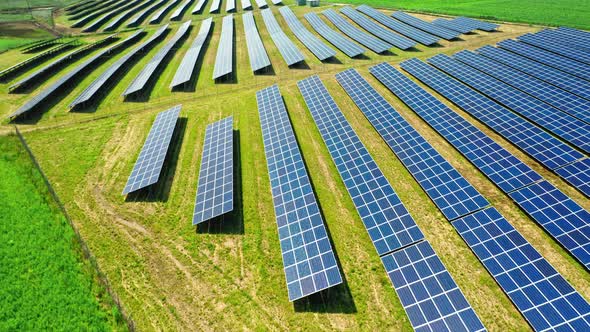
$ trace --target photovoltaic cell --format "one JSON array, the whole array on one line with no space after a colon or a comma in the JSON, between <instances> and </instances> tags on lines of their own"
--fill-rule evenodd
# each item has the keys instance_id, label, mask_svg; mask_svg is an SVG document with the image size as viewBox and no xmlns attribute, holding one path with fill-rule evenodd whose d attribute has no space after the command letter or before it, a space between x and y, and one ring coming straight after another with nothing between
<instances>
[{"instance_id":1,"label":"photovoltaic cell","mask_svg":"<svg viewBox=\"0 0 590 332\"><path fill-rule=\"evenodd\" d=\"M438 18L434 20L433 19L432 24L451 30L459 32L463 34L466 34L471 32L476 29L472 28L474 27L463 25L455 21L450 20L441 18Z\"/></svg>"},{"instance_id":2,"label":"photovoltaic cell","mask_svg":"<svg viewBox=\"0 0 590 332\"><path fill-rule=\"evenodd\" d=\"M181 108L181 104L159 113L154 122L137 160L127 182L122 194L125 195L129 193L151 185L158 181L173 134Z\"/></svg>"},{"instance_id":3,"label":"photovoltaic cell","mask_svg":"<svg viewBox=\"0 0 590 332\"><path fill-rule=\"evenodd\" d=\"M287 23L290 29L301 42L321 61L328 59L332 57L336 56L336 52L311 33L299 20L290 8L291 7L284 6L279 9L279 11Z\"/></svg>"},{"instance_id":4,"label":"photovoltaic cell","mask_svg":"<svg viewBox=\"0 0 590 332\"><path fill-rule=\"evenodd\" d=\"M224 17L223 20L221 35L216 57L215 66L214 68L213 79L216 79L229 74L233 72L233 48L234 44L233 37L234 30L233 13Z\"/></svg>"},{"instance_id":5,"label":"photovoltaic cell","mask_svg":"<svg viewBox=\"0 0 590 332\"><path fill-rule=\"evenodd\" d=\"M377 165L335 103L318 77L313 76L297 83L299 88L346 187L379 255L383 255L424 239L423 234Z\"/></svg>"},{"instance_id":6,"label":"photovoltaic cell","mask_svg":"<svg viewBox=\"0 0 590 332\"><path fill-rule=\"evenodd\" d=\"M489 205L486 199L478 193L476 189L421 136L376 90L353 69L336 74L337 80L384 140L449 221L453 220L481 209Z\"/></svg>"},{"instance_id":7,"label":"photovoltaic cell","mask_svg":"<svg viewBox=\"0 0 590 332\"><path fill-rule=\"evenodd\" d=\"M208 125L206 129L197 189L192 224L196 225L227 213L233 210L233 118L231 116Z\"/></svg>"},{"instance_id":8,"label":"photovoltaic cell","mask_svg":"<svg viewBox=\"0 0 590 332\"><path fill-rule=\"evenodd\" d=\"M473 29L477 29L490 32L498 29L500 25L492 23L478 20L472 18L464 17L458 17L452 20L452 21L462 25L469 26L473 28Z\"/></svg>"},{"instance_id":9,"label":"photovoltaic cell","mask_svg":"<svg viewBox=\"0 0 590 332\"><path fill-rule=\"evenodd\" d=\"M290 121L277 84L257 92L257 100L267 164L284 267L290 302L342 283L342 279L326 229Z\"/></svg>"},{"instance_id":10,"label":"photovoltaic cell","mask_svg":"<svg viewBox=\"0 0 590 332\"><path fill-rule=\"evenodd\" d=\"M246 40L251 67L253 72L255 72L266 67L271 66L271 63L260 36L255 22L254 17L252 12L247 12L242 15L243 19L244 31L245 29Z\"/></svg>"},{"instance_id":11,"label":"photovoltaic cell","mask_svg":"<svg viewBox=\"0 0 590 332\"><path fill-rule=\"evenodd\" d=\"M452 222L456 229L525 318L536 331L554 330L559 331L584 331L590 329L590 305L501 215L495 208L489 208Z\"/></svg>"},{"instance_id":12,"label":"photovoltaic cell","mask_svg":"<svg viewBox=\"0 0 590 332\"><path fill-rule=\"evenodd\" d=\"M334 10L329 9L322 12L325 17L329 20L341 31L349 37L375 52L376 53L382 53L387 51L394 46L385 42L362 31L354 26L341 16L337 14Z\"/></svg>"},{"instance_id":13,"label":"photovoltaic cell","mask_svg":"<svg viewBox=\"0 0 590 332\"><path fill-rule=\"evenodd\" d=\"M170 88L173 88L185 84L190 81L195 69L196 64L200 54L201 54L204 44L211 32L212 23L212 18L208 18L203 21L198 34L187 52L184 56L179 66L171 83Z\"/></svg>"},{"instance_id":14,"label":"photovoltaic cell","mask_svg":"<svg viewBox=\"0 0 590 332\"><path fill-rule=\"evenodd\" d=\"M283 58L286 62L288 66L290 66L300 62L303 62L305 59L303 55L296 46L287 36L282 29L276 20L271 9L268 8L261 11L266 28L270 35L274 43L277 47Z\"/></svg>"},{"instance_id":15,"label":"photovoltaic cell","mask_svg":"<svg viewBox=\"0 0 590 332\"><path fill-rule=\"evenodd\" d=\"M357 10L363 13L385 26L424 45L429 46L435 44L439 41L439 38L425 32L421 30L417 29L412 26L396 20L377 10L369 6L365 5L362 5L358 7L357 6Z\"/></svg>"},{"instance_id":16,"label":"photovoltaic cell","mask_svg":"<svg viewBox=\"0 0 590 332\"><path fill-rule=\"evenodd\" d=\"M560 43L556 43L552 39L545 37L541 35L527 33L527 34L517 37L518 40L525 43L550 51L569 58L586 64L590 64L590 52L582 50Z\"/></svg>"},{"instance_id":17,"label":"photovoltaic cell","mask_svg":"<svg viewBox=\"0 0 590 332\"><path fill-rule=\"evenodd\" d=\"M360 55L364 53L365 49L333 30L326 24L322 20L316 13L311 12L304 15L305 18L316 32L327 40L336 47L343 52L348 56L352 58Z\"/></svg>"},{"instance_id":18,"label":"photovoltaic cell","mask_svg":"<svg viewBox=\"0 0 590 332\"><path fill-rule=\"evenodd\" d=\"M420 29L429 33L447 40L451 40L460 36L460 33L435 25L417 18L406 13L399 11L395 11L391 16L398 20L414 27Z\"/></svg>"}]
</instances>

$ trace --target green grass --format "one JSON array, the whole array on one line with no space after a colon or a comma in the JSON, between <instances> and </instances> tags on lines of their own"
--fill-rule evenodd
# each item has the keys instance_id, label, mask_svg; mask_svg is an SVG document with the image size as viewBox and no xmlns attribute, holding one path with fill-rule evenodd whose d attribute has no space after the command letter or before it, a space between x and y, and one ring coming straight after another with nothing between
<instances>
[{"instance_id":1,"label":"green grass","mask_svg":"<svg viewBox=\"0 0 590 332\"><path fill-rule=\"evenodd\" d=\"M6 50L18 47L25 44L35 41L35 39L17 38L0 38L0 52L6 51Z\"/></svg>"},{"instance_id":2,"label":"green grass","mask_svg":"<svg viewBox=\"0 0 590 332\"><path fill-rule=\"evenodd\" d=\"M336 0L329 2L353 4L357 5L366 4L382 8L403 9L423 12L456 15L460 15L505 21L547 25L554 26L567 26L585 29L590 29L590 0L571 0L549 1L521 0L502 0L498 1L490 0L423 0L419 1L409 0L392 1L388 0Z\"/></svg>"},{"instance_id":3,"label":"green grass","mask_svg":"<svg viewBox=\"0 0 590 332\"><path fill-rule=\"evenodd\" d=\"M38 7L64 7L75 3L81 0L4 0L0 2L0 10L15 9L24 9Z\"/></svg>"},{"instance_id":4,"label":"green grass","mask_svg":"<svg viewBox=\"0 0 590 332\"><path fill-rule=\"evenodd\" d=\"M83 259L80 247L69 224L52 201L41 175L37 172L20 142L16 136L2 136L0 140L0 172L4 175L0 185L2 233L0 231L0 277L2 281L0 288L0 330L122 330L126 327L121 323L121 318L108 295L98 283L91 265Z\"/></svg>"}]
</instances>

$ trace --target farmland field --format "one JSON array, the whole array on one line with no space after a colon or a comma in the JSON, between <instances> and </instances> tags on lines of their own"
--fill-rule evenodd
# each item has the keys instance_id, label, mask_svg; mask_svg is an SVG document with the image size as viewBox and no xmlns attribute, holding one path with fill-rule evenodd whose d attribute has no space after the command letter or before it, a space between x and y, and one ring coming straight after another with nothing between
<instances>
[{"instance_id":1,"label":"farmland field","mask_svg":"<svg viewBox=\"0 0 590 332\"><path fill-rule=\"evenodd\" d=\"M96 103L78 111L69 111L68 105L105 70L137 44L111 56L70 85L38 111L15 122L24 134L41 166L138 330L290 330L301 331L332 330L411 330L411 326L296 85L298 81L317 73L412 215L489 331L529 331L529 325L487 271L335 80L335 73L355 67L461 174L465 176L586 299L590 298L590 274L442 137L369 74L368 67L386 61L398 67L399 62L414 57L425 59L438 53L451 54L464 49L473 49L542 29L537 26L503 24L499 33L478 32L432 47L419 46L406 52L396 49L383 56L368 51L365 57L350 59L338 50L335 62L320 62L292 34L275 6L270 5L280 25L306 57L306 66L288 68L272 41L258 9L252 11L273 67L261 76L251 73L241 14L235 14L235 80L217 84L211 79L224 13L214 15L214 29L199 63L194 92L169 91L169 83L207 14L184 14L183 20L194 20L190 34L167 61L143 101L125 102L120 95L165 42L171 39L181 23L173 22L164 40L123 70ZM277 83L283 96L346 283L312 298L292 304L288 298L255 95L256 91ZM237 153L237 213L197 230L191 224L205 129L207 124L233 114ZM128 199L120 195L157 113L178 104L183 104L179 123L159 184ZM98 49L35 84L24 93L8 94L9 82L0 84L0 133L13 131L7 116L57 79L97 53ZM588 210L590 202L580 193L503 138L437 94L433 93L451 108L468 120ZM13 49L0 55L0 70L30 56ZM292 7L299 19L307 12L325 10L331 4L318 8ZM12 79L16 81L52 60L48 60ZM158 28L142 24L148 34L143 41ZM87 35L83 41L95 40L106 35ZM58 24L72 23L64 16L55 19ZM132 34L132 30L119 33L120 40ZM102 326L119 327L106 318ZM435 16L418 14L421 19L432 20Z\"/></svg>"}]
</instances>

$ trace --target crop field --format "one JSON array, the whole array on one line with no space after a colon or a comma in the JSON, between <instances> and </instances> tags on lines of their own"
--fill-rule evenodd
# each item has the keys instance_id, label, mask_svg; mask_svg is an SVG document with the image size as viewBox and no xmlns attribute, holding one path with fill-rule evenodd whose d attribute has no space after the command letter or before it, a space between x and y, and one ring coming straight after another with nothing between
<instances>
[{"instance_id":1,"label":"crop field","mask_svg":"<svg viewBox=\"0 0 590 332\"><path fill-rule=\"evenodd\" d=\"M414 57L425 59L439 53L450 54L491 44L538 30L542 27L503 23L499 32L477 32L434 47L419 46L406 52L396 49L383 56L367 51L364 57L351 59L338 50L335 61L321 62L293 35L275 6L269 5L282 28L305 55L305 66L287 67L263 23L259 9L252 10L273 69L258 75L251 73L240 8L234 16L235 60L233 80L216 84L212 79L223 14L214 14L214 28L197 66L193 92L170 91L169 85L183 57L198 32L201 21L209 16L209 0L202 14L190 15L190 6L180 22L173 22L166 37L123 71L96 103L78 111L69 111L68 105L100 74L159 27L142 24L148 34L138 42L108 58L46 103L42 109L11 123L7 117L35 95L100 50L95 51L61 68L52 76L21 93L8 94L9 85L53 60L48 59L8 82L0 83L0 135L12 132L14 123L20 128L42 168L138 330L284 330L305 331L328 330L368 330L411 331L411 325L297 87L297 82L317 73L345 115L485 325L491 331L530 331L531 327L450 224L336 81L334 75L349 68L355 68L494 206L586 299L590 299L590 273L454 148L369 73L369 67L385 61L399 68L399 62ZM255 93L277 83L282 94L345 281L342 285L292 304L288 299ZM237 213L196 229L191 223L206 125L232 114L236 133ZM180 118L159 183L140 193L126 198L120 195L157 113L182 103ZM146 64L174 34L182 22L190 18L194 21L188 37L181 42L141 101L123 101L121 94ZM432 90L425 88L585 208L590 211L590 200L512 144ZM0 55L0 70L31 56L12 49ZM310 11L321 11L334 6L323 4L320 8L291 7L306 28L313 30L301 16ZM120 328L108 310L102 310L100 323L107 328ZM89 33L80 39L89 42L107 36ZM55 19L58 25L72 24L64 15ZM135 29L119 32L119 41L130 35ZM366 0L367 5L386 6L385 2ZM432 21L436 16L416 14L420 18ZM483 6L480 16L502 17L486 13Z\"/></svg>"}]
</instances>

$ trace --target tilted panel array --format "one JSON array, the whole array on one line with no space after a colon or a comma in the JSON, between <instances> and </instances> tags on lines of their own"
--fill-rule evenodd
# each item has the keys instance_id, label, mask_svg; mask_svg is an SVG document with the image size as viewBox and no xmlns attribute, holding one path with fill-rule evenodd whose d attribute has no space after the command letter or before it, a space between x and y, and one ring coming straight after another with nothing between
<instances>
[{"instance_id":1,"label":"tilted panel array","mask_svg":"<svg viewBox=\"0 0 590 332\"><path fill-rule=\"evenodd\" d=\"M414 41L393 32L376 23L364 15L352 8L352 7L347 6L340 9L340 12L364 29L373 35L398 48L404 50L410 49L416 45Z\"/></svg>"},{"instance_id":2,"label":"tilted panel array","mask_svg":"<svg viewBox=\"0 0 590 332\"><path fill-rule=\"evenodd\" d=\"M454 77L465 84L507 107L511 110L582 150L590 153L590 125L554 108L547 104L529 95L510 86L495 78L442 54L427 59L428 63ZM511 111L505 108L495 107L494 109L500 115Z\"/></svg>"},{"instance_id":3,"label":"tilted panel array","mask_svg":"<svg viewBox=\"0 0 590 332\"><path fill-rule=\"evenodd\" d=\"M177 105L165 111L158 113L139 155L133 169L123 190L122 195L126 195L133 192L158 182L159 178L176 125L181 109L181 105Z\"/></svg>"},{"instance_id":4,"label":"tilted panel array","mask_svg":"<svg viewBox=\"0 0 590 332\"><path fill-rule=\"evenodd\" d=\"M275 85L257 92L257 100L266 159L270 181L276 219L289 298L293 301L339 284L343 281L311 183L292 127L278 87Z\"/></svg>"},{"instance_id":5,"label":"tilted panel array","mask_svg":"<svg viewBox=\"0 0 590 332\"><path fill-rule=\"evenodd\" d=\"M5 80L9 77L14 75L16 71L17 72L27 67L32 66L42 59L47 58L52 55L60 53L65 50L73 46L74 40L61 44L59 44L45 51L16 64L10 67L0 71L0 80ZM12 90L9 86L9 91Z\"/></svg>"},{"instance_id":6,"label":"tilted panel array","mask_svg":"<svg viewBox=\"0 0 590 332\"><path fill-rule=\"evenodd\" d=\"M194 0L186 0L171 14L170 19L171 20L179 20L182 18L182 14L185 10L193 1Z\"/></svg>"},{"instance_id":7,"label":"tilted panel array","mask_svg":"<svg viewBox=\"0 0 590 332\"><path fill-rule=\"evenodd\" d=\"M514 68L542 80L552 84L573 94L575 94L590 101L590 82L562 71L500 48L493 47L488 45L475 50L480 54Z\"/></svg>"},{"instance_id":8,"label":"tilted panel array","mask_svg":"<svg viewBox=\"0 0 590 332\"><path fill-rule=\"evenodd\" d=\"M252 7L251 0L241 0L242 8L244 10L252 9Z\"/></svg>"},{"instance_id":9,"label":"tilted panel array","mask_svg":"<svg viewBox=\"0 0 590 332\"><path fill-rule=\"evenodd\" d=\"M403 75L389 64L384 63L370 68L370 72L458 150L503 191L509 195L520 190L524 190L528 187L535 185L542 177L525 164L496 143L475 126L471 124L407 77ZM557 210L556 216L569 224L575 224L579 222L579 215L571 214L568 209ZM418 66L428 66L418 60L402 63L402 67L416 76L420 76L420 71L414 68ZM584 210L570 198L562 197L563 203L572 210ZM558 189L548 183L544 189L545 192L556 192L552 195L557 196ZM541 225L546 225L546 220L535 214L531 214L532 218ZM573 256L585 265L587 259L572 252ZM554 229L544 229L552 236L556 234ZM536 199L540 199L540 193ZM562 244L567 248L567 244Z\"/></svg>"},{"instance_id":10,"label":"tilted panel array","mask_svg":"<svg viewBox=\"0 0 590 332\"><path fill-rule=\"evenodd\" d=\"M556 43L553 39L545 37L541 35L527 33L527 34L517 37L519 41L550 51L569 58L586 64L590 64L590 54L587 50L577 49L566 44L562 43Z\"/></svg>"},{"instance_id":11,"label":"tilted panel array","mask_svg":"<svg viewBox=\"0 0 590 332\"><path fill-rule=\"evenodd\" d=\"M398 21L375 9L366 5L362 5L356 8L359 11L370 17L383 25L391 29L424 45L429 46L438 43L439 38L416 28L412 26L402 22Z\"/></svg>"},{"instance_id":12,"label":"tilted panel array","mask_svg":"<svg viewBox=\"0 0 590 332\"><path fill-rule=\"evenodd\" d=\"M226 3L226 12L236 11L236 0L227 0Z\"/></svg>"},{"instance_id":13,"label":"tilted panel array","mask_svg":"<svg viewBox=\"0 0 590 332\"><path fill-rule=\"evenodd\" d=\"M198 0L198 1L193 9L191 13L193 14L197 14L202 12L204 8L204 4L205 5L207 0Z\"/></svg>"},{"instance_id":14,"label":"tilted panel array","mask_svg":"<svg viewBox=\"0 0 590 332\"><path fill-rule=\"evenodd\" d=\"M471 32L476 29L472 28L474 27L464 25L452 20L442 18L438 18L434 20L433 19L432 24L451 30L459 32L463 34L466 34Z\"/></svg>"},{"instance_id":15,"label":"tilted panel array","mask_svg":"<svg viewBox=\"0 0 590 332\"><path fill-rule=\"evenodd\" d=\"M220 216L233 210L233 177L234 173L233 168L233 118L231 116L208 125L206 129L203 149L200 167L192 224L196 225Z\"/></svg>"},{"instance_id":16,"label":"tilted panel array","mask_svg":"<svg viewBox=\"0 0 590 332\"><path fill-rule=\"evenodd\" d=\"M322 12L325 17L330 21L341 31L349 37L375 52L376 53L383 53L387 51L393 47L393 46L383 41L364 32L357 28L333 10L329 9Z\"/></svg>"},{"instance_id":17,"label":"tilted panel array","mask_svg":"<svg viewBox=\"0 0 590 332\"><path fill-rule=\"evenodd\" d=\"M123 0L108 0L106 1L101 1L97 2L94 6L89 7L72 15L69 19L72 20L79 20L93 14L94 13L98 13L105 9L106 8L118 3L122 1Z\"/></svg>"},{"instance_id":18,"label":"tilted panel array","mask_svg":"<svg viewBox=\"0 0 590 332\"><path fill-rule=\"evenodd\" d=\"M233 13L224 17L223 19L221 35L217 52L213 75L213 79L218 79L233 72L233 66L234 26Z\"/></svg>"},{"instance_id":19,"label":"tilted panel array","mask_svg":"<svg viewBox=\"0 0 590 332\"><path fill-rule=\"evenodd\" d=\"M590 305L539 253L531 244L492 207L455 221L453 224L472 250L533 328L537 331L585 331L590 329Z\"/></svg>"},{"instance_id":20,"label":"tilted panel array","mask_svg":"<svg viewBox=\"0 0 590 332\"><path fill-rule=\"evenodd\" d=\"M451 293L457 286L444 266L437 264L436 255L393 189L385 178L360 140L317 76L313 76L298 83L299 88L346 187L372 239L398 295L404 299L403 305L415 329L434 330L445 325L451 330L461 330L478 331L485 329L464 296L460 291ZM415 266L425 267L423 261L427 256L435 269L421 268L417 278ZM444 294L440 289L437 277L443 277L450 292Z\"/></svg>"},{"instance_id":21,"label":"tilted panel array","mask_svg":"<svg viewBox=\"0 0 590 332\"><path fill-rule=\"evenodd\" d=\"M498 29L499 25L494 23L477 20L472 18L464 17L458 17L452 20L452 21L462 25L471 27L475 29L491 32Z\"/></svg>"},{"instance_id":22,"label":"tilted panel array","mask_svg":"<svg viewBox=\"0 0 590 332\"><path fill-rule=\"evenodd\" d=\"M125 6L124 4L125 0L117 0L116 2L112 2L105 6L99 10L94 11L90 13L84 17L75 22L70 26L73 28L77 28L81 27L85 25L89 22L102 15L112 10L118 6ZM107 3L106 1L105 4Z\"/></svg>"},{"instance_id":23,"label":"tilted panel array","mask_svg":"<svg viewBox=\"0 0 590 332\"><path fill-rule=\"evenodd\" d=\"M586 111L590 109L590 101L563 90L553 85L519 71L501 63L481 55L465 50L453 55L454 58L498 79L535 97L552 106L589 124L590 124L590 113Z\"/></svg>"},{"instance_id":24,"label":"tilted panel array","mask_svg":"<svg viewBox=\"0 0 590 332\"><path fill-rule=\"evenodd\" d=\"M129 27L133 27L141 24L144 19L153 11L165 4L165 3L170 0L160 0L147 7L142 10L134 16L132 17L130 21L127 22L126 26Z\"/></svg>"},{"instance_id":25,"label":"tilted panel array","mask_svg":"<svg viewBox=\"0 0 590 332\"><path fill-rule=\"evenodd\" d=\"M429 33L447 40L451 40L460 36L460 32L453 31L433 24L422 20L415 17L406 13L399 11L395 11L391 16L398 20L414 27L420 29Z\"/></svg>"},{"instance_id":26,"label":"tilted panel array","mask_svg":"<svg viewBox=\"0 0 590 332\"><path fill-rule=\"evenodd\" d=\"M174 6L178 4L181 0L171 0L170 2L166 4L163 8L159 9L149 20L150 25L151 24L156 24L161 21L164 17L165 13Z\"/></svg>"},{"instance_id":27,"label":"tilted panel array","mask_svg":"<svg viewBox=\"0 0 590 332\"><path fill-rule=\"evenodd\" d=\"M535 33L532 36L549 42L566 46L572 48L588 51L590 51L590 37L586 38L579 37L565 33L561 32L557 29L546 29Z\"/></svg>"},{"instance_id":28,"label":"tilted panel array","mask_svg":"<svg viewBox=\"0 0 590 332\"><path fill-rule=\"evenodd\" d=\"M299 20L293 12L290 7L284 6L279 9L279 11L287 23L290 29L301 42L321 61L328 59L332 57L336 56L336 52L311 33Z\"/></svg>"},{"instance_id":29,"label":"tilted panel array","mask_svg":"<svg viewBox=\"0 0 590 332\"><path fill-rule=\"evenodd\" d=\"M138 11L144 9L151 4L151 0L146 0L137 6L127 10L121 13L113 19L109 21L107 25L103 28L103 31L111 31L115 30L126 20Z\"/></svg>"},{"instance_id":30,"label":"tilted panel array","mask_svg":"<svg viewBox=\"0 0 590 332\"><path fill-rule=\"evenodd\" d=\"M271 63L260 36L255 22L254 17L252 12L247 12L242 15L244 28L250 63L253 73L261 69L271 66Z\"/></svg>"},{"instance_id":31,"label":"tilted panel array","mask_svg":"<svg viewBox=\"0 0 590 332\"><path fill-rule=\"evenodd\" d=\"M560 168L556 169L556 173L560 176L565 179L584 194L588 197L590 197L590 174L587 169L590 169L590 158L586 158L582 160L571 164L569 164L564 166Z\"/></svg>"},{"instance_id":32,"label":"tilted panel array","mask_svg":"<svg viewBox=\"0 0 590 332\"><path fill-rule=\"evenodd\" d=\"M268 6L265 0L255 0L258 7L261 9L268 7Z\"/></svg>"},{"instance_id":33,"label":"tilted panel array","mask_svg":"<svg viewBox=\"0 0 590 332\"><path fill-rule=\"evenodd\" d=\"M145 66L129 85L122 95L124 96L128 96L132 94L139 93L144 90L148 82L153 76L157 69L163 62L164 59L178 42L185 36L191 24L190 20L182 24L171 40L163 46Z\"/></svg>"},{"instance_id":34,"label":"tilted panel array","mask_svg":"<svg viewBox=\"0 0 590 332\"><path fill-rule=\"evenodd\" d=\"M365 49L340 34L332 29L326 24L322 21L320 17L315 13L311 12L304 15L305 18L315 31L320 35L327 40L333 45L348 56L352 58L360 55L364 53Z\"/></svg>"},{"instance_id":35,"label":"tilted panel array","mask_svg":"<svg viewBox=\"0 0 590 332\"><path fill-rule=\"evenodd\" d=\"M590 34L586 31L583 31L578 29L567 27L562 27L564 26L557 28L556 31L574 36L581 38L588 39L590 38Z\"/></svg>"},{"instance_id":36,"label":"tilted panel array","mask_svg":"<svg viewBox=\"0 0 590 332\"><path fill-rule=\"evenodd\" d=\"M575 45L575 47L587 50L590 50L590 35L586 32L579 30L571 28L564 27L560 27L552 30L544 30L550 32L553 37L559 38L565 42L567 42L572 45Z\"/></svg>"},{"instance_id":37,"label":"tilted panel array","mask_svg":"<svg viewBox=\"0 0 590 332\"><path fill-rule=\"evenodd\" d=\"M590 81L590 65L585 64L568 58L524 43L511 40L505 40L498 43L498 45L502 48L521 55L536 61L566 72L572 75L580 77Z\"/></svg>"},{"instance_id":38,"label":"tilted panel array","mask_svg":"<svg viewBox=\"0 0 590 332\"><path fill-rule=\"evenodd\" d=\"M219 12L220 10L221 0L212 0L211 6L209 12L210 13Z\"/></svg>"},{"instance_id":39,"label":"tilted panel array","mask_svg":"<svg viewBox=\"0 0 590 332\"><path fill-rule=\"evenodd\" d=\"M290 66L305 60L304 56L299 50L296 46L287 36L283 31L276 20L270 8L268 8L261 11L265 25L274 43L277 47L283 58L286 62L288 66Z\"/></svg>"},{"instance_id":40,"label":"tilted panel array","mask_svg":"<svg viewBox=\"0 0 590 332\"><path fill-rule=\"evenodd\" d=\"M212 22L213 24L212 18L208 18L202 21L200 29L192 44L184 56L176 72L171 83L170 88L173 88L185 84L189 82L195 70L195 66L202 51L204 44L211 32Z\"/></svg>"},{"instance_id":41,"label":"tilted panel array","mask_svg":"<svg viewBox=\"0 0 590 332\"><path fill-rule=\"evenodd\" d=\"M81 31L85 32L91 32L95 31L106 22L122 11L132 8L133 9L144 0L134 0L136 1L131 1L126 4L119 7L112 8L110 11L105 13L100 17L94 21Z\"/></svg>"}]
</instances>

